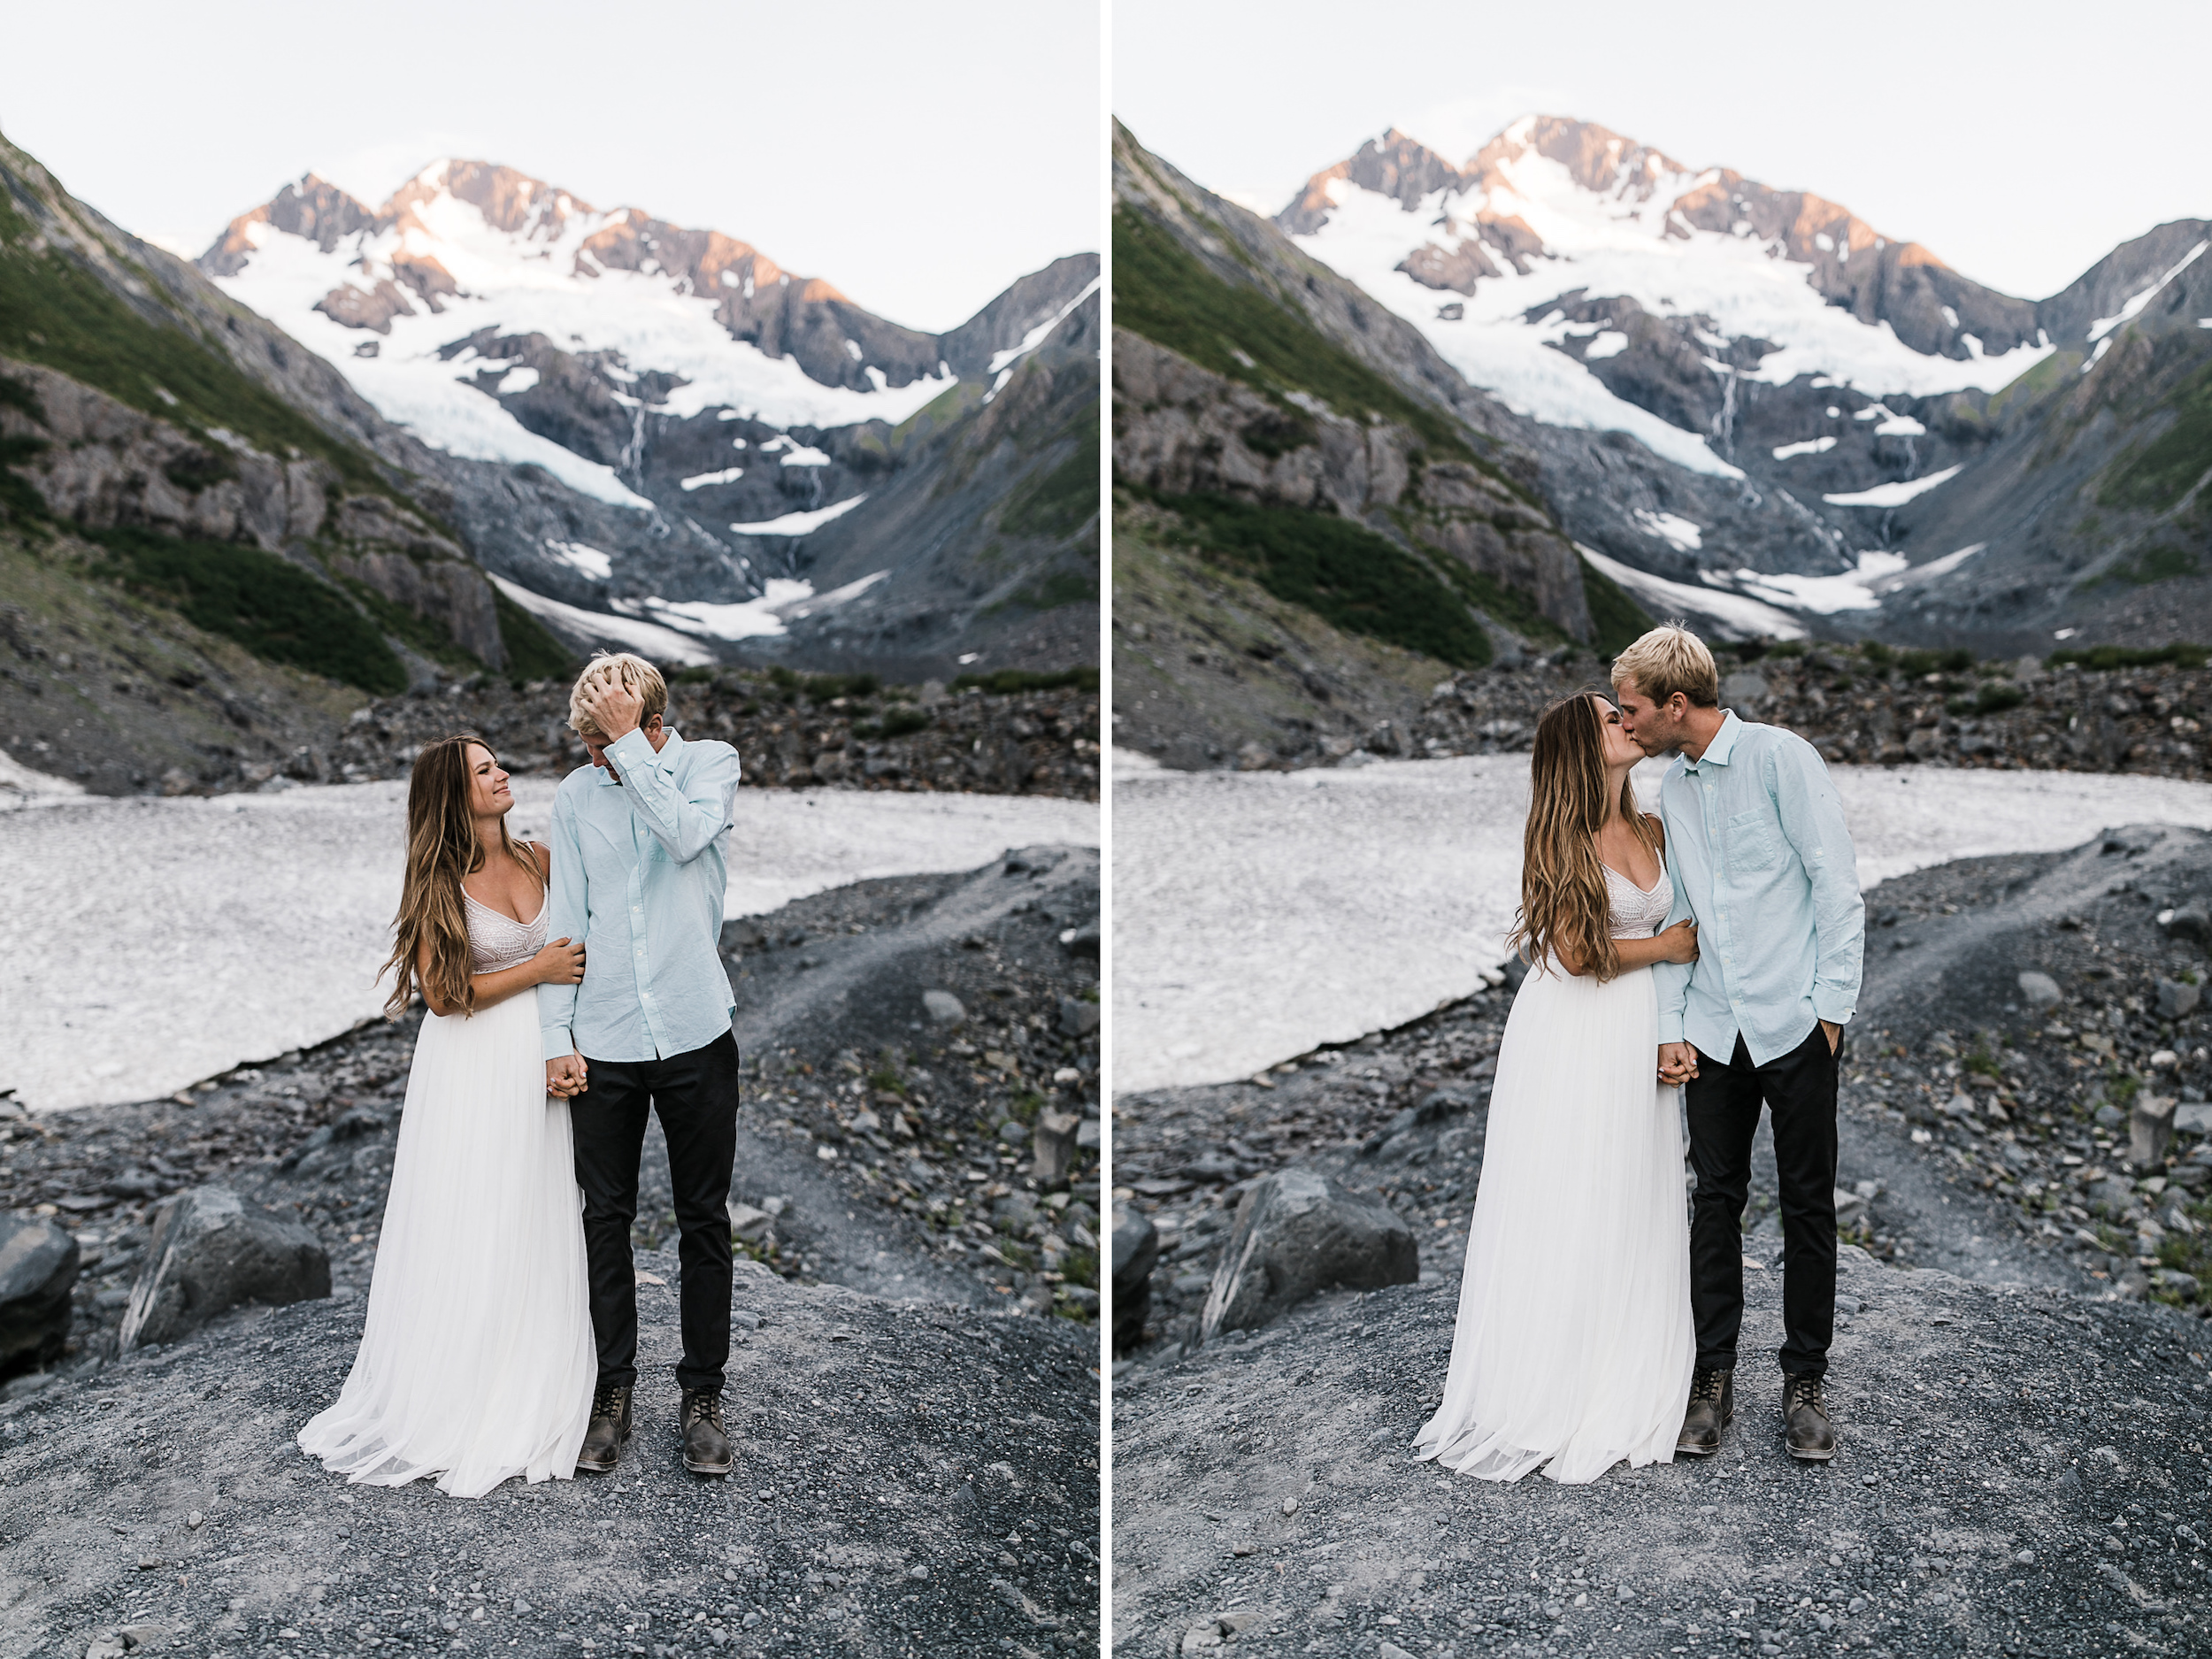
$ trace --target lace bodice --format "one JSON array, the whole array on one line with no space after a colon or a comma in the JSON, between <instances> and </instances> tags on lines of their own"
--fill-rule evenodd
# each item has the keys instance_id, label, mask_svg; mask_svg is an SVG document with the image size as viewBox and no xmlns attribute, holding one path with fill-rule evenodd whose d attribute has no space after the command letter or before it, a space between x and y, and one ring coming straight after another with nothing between
<instances>
[{"instance_id":1,"label":"lace bodice","mask_svg":"<svg viewBox=\"0 0 2212 1659\"><path fill-rule=\"evenodd\" d=\"M1647 894L1609 865L1602 865L1609 895L1609 933L1612 938L1648 938L1656 933L1673 905L1674 889L1663 861L1656 882Z\"/></svg>"},{"instance_id":2,"label":"lace bodice","mask_svg":"<svg viewBox=\"0 0 2212 1659\"><path fill-rule=\"evenodd\" d=\"M463 892L472 952L472 974L483 974L517 966L536 954L546 942L549 909L549 891L533 921L523 924Z\"/></svg>"}]
</instances>

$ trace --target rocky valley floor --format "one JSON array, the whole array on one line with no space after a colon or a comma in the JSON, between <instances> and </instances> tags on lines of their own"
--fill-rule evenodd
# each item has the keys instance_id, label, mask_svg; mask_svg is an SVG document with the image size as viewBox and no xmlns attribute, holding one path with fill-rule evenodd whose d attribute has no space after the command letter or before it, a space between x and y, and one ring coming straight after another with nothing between
<instances>
[{"instance_id":1,"label":"rocky valley floor","mask_svg":"<svg viewBox=\"0 0 2212 1659\"><path fill-rule=\"evenodd\" d=\"M1440 1385L1509 992L1502 983L1399 1028L1302 1056L1244 1083L1125 1094L1115 1101L1117 1202L1157 1229L1149 1322L1118 1375L1118 1640L1164 1652L1211 1615L1273 1609L1233 1638L1319 1652L1481 1650L1549 1637L1542 1605L1590 1597L1563 1632L1574 1648L1637 1654L1776 1631L1832 1646L1856 1595L1849 1637L1899 1652L1943 1651L1970 1607L1994 1651L2092 1653L2115 1621L2167 1652L2197 1651L2197 1602L2154 1609L2040 1536L2039 1509L2056 1497L2076 1525L2150 1517L2167 1548L2205 1496L2202 1305L2212 1299L2212 1147L2200 1100L2208 1062L2193 991L2207 972L2200 896L2212 894L2212 837L2151 826L2110 833L2068 853L1965 860L1887 880L1870 892L1866 984L1846 1056L1840 1116L1839 1225L1854 1263L1833 1379L1844 1390L1847 1453L1824 1477L1787 1466L1763 1394L1747 1400L1747 1464L1614 1474L1583 1493L1531 1481L1503 1494L1403 1464L1403 1450ZM1198 1317L1242 1191L1263 1173L1300 1164L1386 1200L1420 1240L1420 1286L1324 1298L1245 1342L1196 1344ZM1755 1349L1777 1340L1781 1252L1768 1141L1762 1128L1745 1246ZM2003 1571L1961 1600L1947 1586L1985 1502L1985 1479L2018 1496L1971 1546ZM2131 1167L2133 1102L2180 1096L2182 1133ZM1279 1507L1312 1487L1344 1513L1334 1531ZM2099 1510L2078 1483L2122 1467L2135 1473ZM1793 1537L1799 1565L1769 1582L1752 1571ZM1914 1458L1910 1510L1895 1507L1898 1454ZM1174 1483L1171 1446L1215 1460ZM1714 1579L1701 1552L1725 1546L1743 1569ZM2023 1486L2006 1461L2032 1452L2040 1486ZM1635 1524L1624 1528L1604 1494L1624 1488ZM1721 1473L1720 1504L1682 1484ZM1758 1609L1708 1594L1740 1581ZM2064 1624L2076 1603L2104 1609L2088 1626ZM1241 1528L1262 1558L1227 1556ZM1495 1560L1515 1561L1509 1582L1485 1583ZM2154 1421L2131 1455L2116 1436ZM1351 1587L1322 1597L1322 1575Z\"/></svg>"},{"instance_id":2,"label":"rocky valley floor","mask_svg":"<svg viewBox=\"0 0 2212 1659\"><path fill-rule=\"evenodd\" d=\"M73 1650L143 1611L180 1652L229 1652L311 1639L448 1644L438 1621L482 1602L508 1626L497 1645L593 1641L600 1652L757 1651L769 1641L887 1653L1095 1645L1096 1460L1098 856L1090 849L1025 849L966 876L892 878L828 891L724 930L747 1073L733 1196L743 1310L730 1399L741 1461L730 1483L700 1487L672 1459L672 1398L645 1406L638 1475L448 1504L434 1493L349 1490L299 1462L288 1436L336 1391L357 1337L412 1048L413 1021L378 1023L150 1102L0 1119L0 1207L52 1216L74 1232L83 1263L69 1350L57 1368L0 1386L0 1484L43 1497L1 1525L3 1654ZM330 1301L239 1313L173 1347L115 1357L116 1334L162 1196L212 1181L305 1222L332 1257ZM674 1356L675 1243L664 1146L649 1134L637 1228L650 1384ZM598 1552L603 1531L626 1540L595 1580L562 1552ZM306 1540L283 1564L235 1565L279 1534ZM1040 1119L1061 1164L1058 1180L1037 1179ZM426 1601L432 1565L441 1589L478 1602ZM917 1354L928 1355L926 1388L903 1379ZM128 1535L149 1549L80 1548Z\"/></svg>"}]
</instances>

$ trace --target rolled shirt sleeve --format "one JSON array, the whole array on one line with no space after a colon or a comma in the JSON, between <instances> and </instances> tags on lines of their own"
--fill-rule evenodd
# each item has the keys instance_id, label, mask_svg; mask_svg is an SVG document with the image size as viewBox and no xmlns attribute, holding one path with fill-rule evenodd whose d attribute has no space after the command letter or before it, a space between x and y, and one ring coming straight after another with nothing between
<instances>
[{"instance_id":1,"label":"rolled shirt sleeve","mask_svg":"<svg viewBox=\"0 0 2212 1659\"><path fill-rule=\"evenodd\" d=\"M642 732L634 730L608 746L607 752L643 826L678 864L689 864L731 827L741 767L734 749L695 769L681 788Z\"/></svg>"},{"instance_id":2,"label":"rolled shirt sleeve","mask_svg":"<svg viewBox=\"0 0 2212 1659\"><path fill-rule=\"evenodd\" d=\"M1854 1017L1863 979L1864 905L1857 878L1855 855L1839 797L1816 750L1802 740L1777 745L1770 753L1771 780L1783 833L1798 854L1809 880L1816 945L1815 967L1811 997L1816 1018L1842 1026Z\"/></svg>"}]
</instances>

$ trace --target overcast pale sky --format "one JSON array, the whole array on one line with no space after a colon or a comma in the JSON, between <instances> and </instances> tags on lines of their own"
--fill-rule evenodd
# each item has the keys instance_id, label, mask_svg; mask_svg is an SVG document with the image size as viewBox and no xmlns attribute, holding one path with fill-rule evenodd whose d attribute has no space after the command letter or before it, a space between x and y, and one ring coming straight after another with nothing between
<instances>
[{"instance_id":1,"label":"overcast pale sky","mask_svg":"<svg viewBox=\"0 0 2212 1659\"><path fill-rule=\"evenodd\" d=\"M0 69L0 131L43 162L71 191L133 233L204 249L228 220L311 169L373 204L441 155L492 159L563 187L602 208L630 206L751 242L790 271L826 279L878 315L934 333L957 325L1024 273L1100 244L1101 42L1098 0L848 1L827 6L737 0L604 4L395 0L363 8L119 0L105 6L11 7Z\"/></svg>"},{"instance_id":2,"label":"overcast pale sky","mask_svg":"<svg viewBox=\"0 0 2212 1659\"><path fill-rule=\"evenodd\" d=\"M1213 190L1276 212L1305 180L1394 123L1458 162L1520 112L1567 114L1604 126L1695 166L1724 165L1773 187L1807 189L1844 205L1890 237L1921 242L1962 274L2010 294L2039 299L2062 288L2118 243L2174 218L2212 218L2212 174L2202 152L2212 6L2153 0L2108 7L1932 0L1876 8L1707 3L1670 6L1593 0L1568 8L1448 0L1387 0L1352 8L1333 0L1279 0L1263 9L1217 0L1115 0L1113 107L1143 143Z\"/></svg>"}]
</instances>

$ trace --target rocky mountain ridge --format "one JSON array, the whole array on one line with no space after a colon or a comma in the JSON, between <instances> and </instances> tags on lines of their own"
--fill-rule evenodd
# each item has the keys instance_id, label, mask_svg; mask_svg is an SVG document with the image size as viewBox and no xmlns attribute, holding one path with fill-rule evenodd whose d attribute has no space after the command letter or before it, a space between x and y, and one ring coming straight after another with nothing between
<instances>
[{"instance_id":1,"label":"rocky mountain ridge","mask_svg":"<svg viewBox=\"0 0 2212 1659\"><path fill-rule=\"evenodd\" d=\"M1048 482L1081 448L1080 402L1096 383L1098 259L1075 255L1017 280L968 322L939 336L903 328L856 305L824 280L795 276L750 244L629 208L602 211L556 186L488 161L439 160L374 209L311 174L235 220L198 262L223 290L290 330L388 414L441 452L545 471L602 508L580 526L488 512L472 525L480 558L548 626L580 642L654 641L660 652L710 660L748 649L825 668L873 652L946 669L972 652L997 667L1084 661L1081 611L1095 599L1095 555L1079 503L1025 514L1025 495L1068 494ZM1004 395L1022 413L986 413Z\"/></svg>"},{"instance_id":2,"label":"rocky mountain ridge","mask_svg":"<svg viewBox=\"0 0 2212 1659\"><path fill-rule=\"evenodd\" d=\"M2036 303L1988 290L1810 192L1775 189L1723 168L1694 169L1593 123L1545 115L1515 122L1462 165L1395 128L1315 177L1276 220L1309 251L1417 328L1456 369L1540 425L1606 434L1666 461L1648 491L1588 490L1580 457L1559 457L1546 485L1576 541L1611 560L1646 605L1688 611L1728 632L1886 637L1923 644L1962 636L1982 649L2022 650L2063 626L2085 639L2161 641L2205 633L2204 526L2193 488L2212 462L2198 404L2212 341L2196 323L2212 311L2205 222L2181 219L2122 245L2060 294Z\"/></svg>"}]
</instances>

